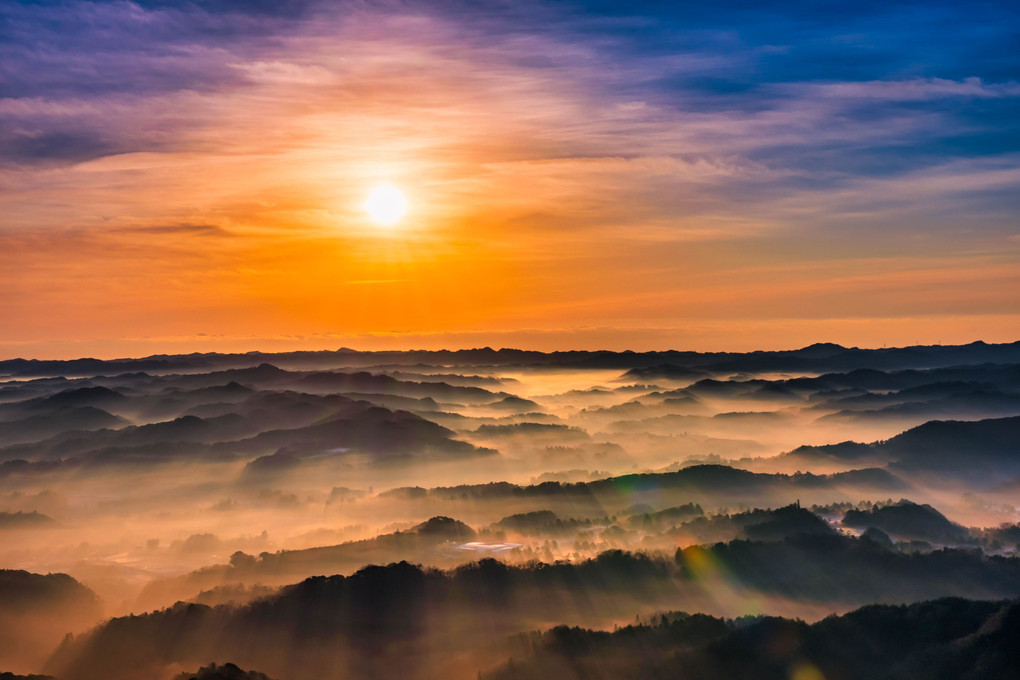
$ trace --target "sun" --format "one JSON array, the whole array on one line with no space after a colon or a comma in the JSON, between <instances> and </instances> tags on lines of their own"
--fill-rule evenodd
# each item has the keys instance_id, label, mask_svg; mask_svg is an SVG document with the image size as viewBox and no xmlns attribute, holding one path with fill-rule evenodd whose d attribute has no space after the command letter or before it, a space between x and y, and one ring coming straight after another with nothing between
<instances>
[{"instance_id":1,"label":"sun","mask_svg":"<svg viewBox=\"0 0 1020 680\"><path fill-rule=\"evenodd\" d=\"M390 184L381 184L372 189L363 205L364 209L375 223L381 226L391 226L397 223L405 215L408 205L405 195L400 189Z\"/></svg>"}]
</instances>

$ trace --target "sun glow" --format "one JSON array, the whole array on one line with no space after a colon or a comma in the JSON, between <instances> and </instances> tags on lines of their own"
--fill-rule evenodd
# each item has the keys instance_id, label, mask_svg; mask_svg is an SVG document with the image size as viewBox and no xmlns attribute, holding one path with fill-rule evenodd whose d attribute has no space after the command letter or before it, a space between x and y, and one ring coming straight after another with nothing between
<instances>
[{"instance_id":1,"label":"sun glow","mask_svg":"<svg viewBox=\"0 0 1020 680\"><path fill-rule=\"evenodd\" d=\"M391 184L383 184L372 189L363 205L364 209L368 214L372 221L381 226L392 226L402 219L408 208L406 197L401 190Z\"/></svg>"}]
</instances>

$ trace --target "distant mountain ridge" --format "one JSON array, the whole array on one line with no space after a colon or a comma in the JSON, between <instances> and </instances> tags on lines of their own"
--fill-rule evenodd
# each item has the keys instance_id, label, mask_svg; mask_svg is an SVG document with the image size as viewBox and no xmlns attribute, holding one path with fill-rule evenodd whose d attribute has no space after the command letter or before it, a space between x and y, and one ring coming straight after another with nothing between
<instances>
[{"instance_id":1,"label":"distant mountain ridge","mask_svg":"<svg viewBox=\"0 0 1020 680\"><path fill-rule=\"evenodd\" d=\"M649 369L660 365L664 374L686 368L718 373L778 371L799 371L818 372L848 370L861 367L880 368L925 368L967 364L1020 362L1020 342L991 344L978 341L967 345L945 346L940 345L874 349L847 348L833 343L818 343L794 350L739 352L701 352L676 350L643 352L619 351L566 351L544 352L530 350L482 348L459 350L364 351L345 349L333 351L306 351L275 353L156 355L146 357L109 360L86 358L67 360L11 359L0 361L0 374L15 377L113 375L129 371L167 372L208 370L215 367L244 368L266 363L280 364L292 369L329 365L339 367L440 365L537 367L550 366L589 368Z\"/></svg>"},{"instance_id":2,"label":"distant mountain ridge","mask_svg":"<svg viewBox=\"0 0 1020 680\"><path fill-rule=\"evenodd\" d=\"M931 421L910 429L887 440L867 444L852 442L821 446L802 446L784 455L784 458L815 462L823 460L873 464L887 464L892 470L986 477L991 481L1020 474L1020 416L974 421Z\"/></svg>"}]
</instances>

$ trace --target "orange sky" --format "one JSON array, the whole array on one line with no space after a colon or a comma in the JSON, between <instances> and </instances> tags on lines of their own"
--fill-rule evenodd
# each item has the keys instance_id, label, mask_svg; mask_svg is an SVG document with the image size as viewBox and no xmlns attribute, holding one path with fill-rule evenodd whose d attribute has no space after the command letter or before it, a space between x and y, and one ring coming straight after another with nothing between
<instances>
[{"instance_id":1,"label":"orange sky","mask_svg":"<svg viewBox=\"0 0 1020 680\"><path fill-rule=\"evenodd\" d=\"M111 149L73 158L36 156L0 166L1 356L114 356L212 350L514 346L529 348L733 349L788 348L825 340L860 346L1010 341L1020 338L1020 243L1015 206L977 200L984 191L1007 193L1020 184L1020 164L956 156L910 165L891 175L833 168L831 176L807 168L812 149L877 144L866 120L854 127L833 117L848 95L818 83L803 101L826 103L813 109L787 94L757 112L680 105L641 79L667 58L604 53L597 38L587 42L539 32L489 33L442 16L390 12L318 16L276 33L225 45L195 37L165 70L205 67L209 83L144 91L44 92L0 99L0 117L16 120L33 140L53 129L98 135ZM408 215L391 229L374 225L361 208L367 193L382 181L401 187L409 200ZM876 88L870 98L977 96L930 81L913 80L892 95ZM884 134L897 135L904 121L891 119Z\"/></svg>"}]
</instances>

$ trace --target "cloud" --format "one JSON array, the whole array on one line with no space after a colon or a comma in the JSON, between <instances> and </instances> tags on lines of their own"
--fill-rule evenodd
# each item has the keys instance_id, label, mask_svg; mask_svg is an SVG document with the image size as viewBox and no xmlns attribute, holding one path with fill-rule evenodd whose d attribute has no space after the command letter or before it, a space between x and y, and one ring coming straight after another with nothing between
<instances>
[{"instance_id":1,"label":"cloud","mask_svg":"<svg viewBox=\"0 0 1020 680\"><path fill-rule=\"evenodd\" d=\"M153 235L161 235L176 236L183 235L206 236L231 236L231 233L219 226L206 224L178 224L172 225L132 226L123 228L119 231L141 233Z\"/></svg>"},{"instance_id":2,"label":"cloud","mask_svg":"<svg viewBox=\"0 0 1020 680\"><path fill-rule=\"evenodd\" d=\"M983 98L1020 97L1020 83L1015 82L995 83L984 83L979 77L972 77L961 80L952 80L940 78L920 78L903 81L899 80L834 83L803 87L811 94L823 97L888 101L897 102L924 101L947 97L968 97Z\"/></svg>"},{"instance_id":3,"label":"cloud","mask_svg":"<svg viewBox=\"0 0 1020 680\"><path fill-rule=\"evenodd\" d=\"M4 162L17 164L26 163L31 164L55 161L78 162L116 153L116 145L106 140L103 134L91 134L84 132L56 131L8 130L0 134L0 157Z\"/></svg>"},{"instance_id":4,"label":"cloud","mask_svg":"<svg viewBox=\"0 0 1020 680\"><path fill-rule=\"evenodd\" d=\"M95 289L93 311L114 323L109 298L143 299L149 289L181 291L175 306L218 300L232 312L208 311L206 319L251 319L250 310L272 305L280 319L306 313L309 333L336 322L363 331L373 313L383 328L398 318L451 319L472 307L453 277L469 275L493 296L461 323L526 311L533 302L570 305L580 290L595 290L581 306L594 324L605 288L586 271L593 263L645 292L691 290L690 274L712 268L734 278L755 267L871 257L912 247L932 258L959 252L961 242L1014 258L1018 153L1016 56L1003 48L1014 9L993 2L982 15L942 2L929 11L867 2L851 11L815 4L654 7L604 3L587 8L519 3L483 9L468 3L385 3L77 2L6 4L0 10L7 31L0 44L0 239L28 245L6 254L5 286L57 306L68 290ZM400 182L413 208L397 237L382 239L358 208L373 182ZM24 304L15 311L40 329L53 327ZM394 285L344 287L343 281L393 281ZM150 265L148 284L138 284L139 263ZM417 281L429 295L410 295L406 281ZM78 260L67 257L73 243L85 243Z\"/></svg>"}]
</instances>

